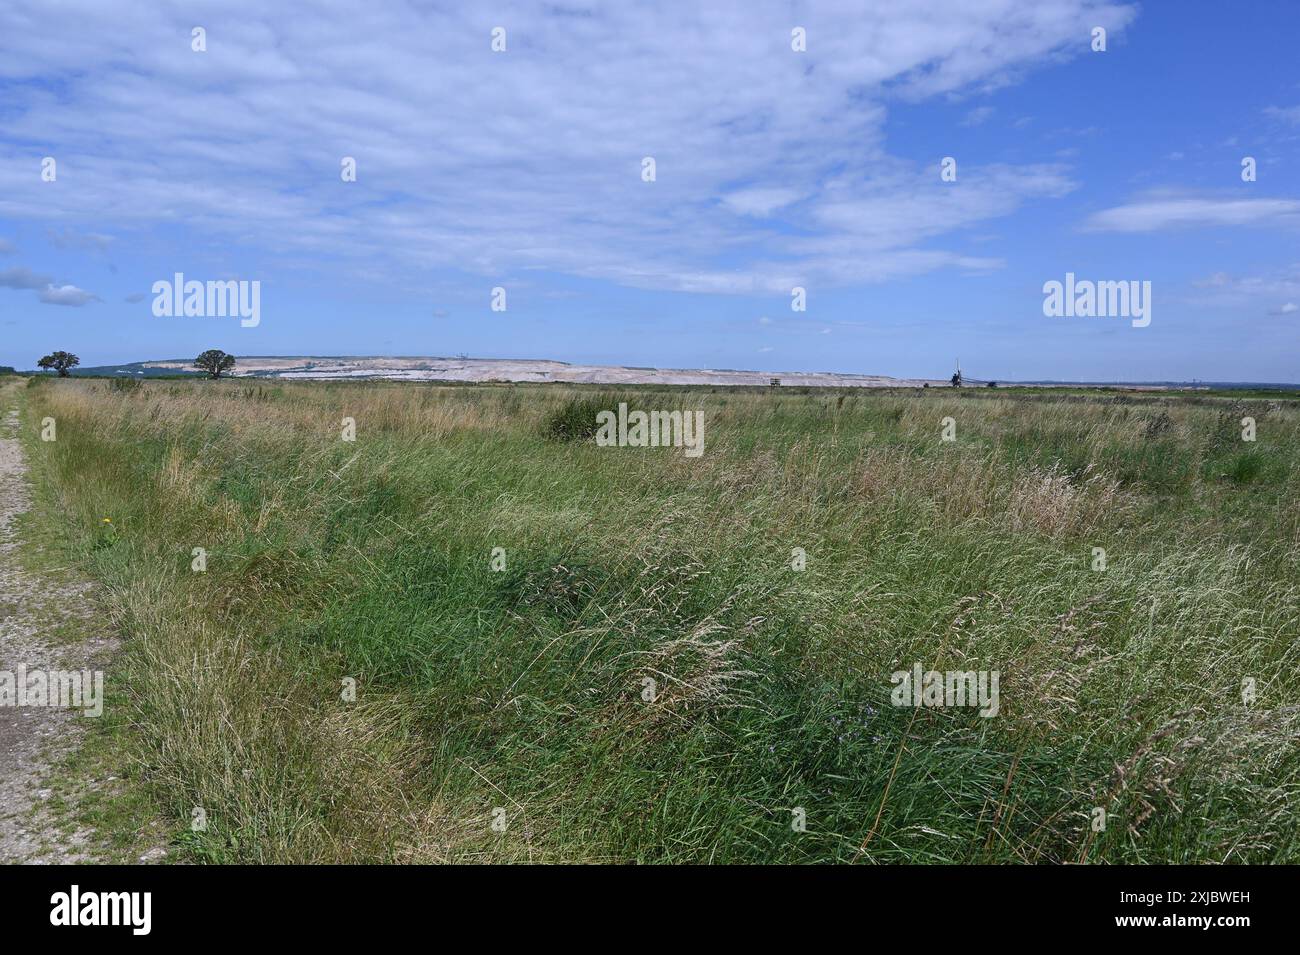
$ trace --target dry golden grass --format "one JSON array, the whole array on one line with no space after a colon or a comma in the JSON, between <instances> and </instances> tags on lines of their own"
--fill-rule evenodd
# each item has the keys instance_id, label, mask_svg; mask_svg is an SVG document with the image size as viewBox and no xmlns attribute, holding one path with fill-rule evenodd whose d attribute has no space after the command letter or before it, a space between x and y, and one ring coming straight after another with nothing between
<instances>
[{"instance_id":1,"label":"dry golden grass","mask_svg":"<svg viewBox=\"0 0 1300 955\"><path fill-rule=\"evenodd\" d=\"M1300 661L1300 523L1295 509L1300 418L1290 407L1263 410L1263 441L1247 449L1231 438L1236 406L1025 399L1016 395L825 395L636 391L643 408L703 407L708 424L703 458L546 440L543 424L577 389L259 382L150 382L126 392L100 382L63 381L31 390L29 416L58 418L60 442L34 449L58 529L106 584L115 623L126 635L133 764L194 858L203 861L810 861L866 857L894 861L1192 861L1300 858L1279 809L1297 794L1293 676ZM887 710L888 673L920 662L939 669L999 669L1002 713L991 721L964 712ZM1086 815L1101 800L1124 819L1113 835L1094 839ZM789 805L812 806L817 825L799 841L789 836ZM1263 699L1247 717L1238 712L1241 676L1258 678ZM214 820L208 834L186 834L195 805ZM498 544L509 553L509 571L493 575L487 555ZM122 527L119 542L94 538L103 515ZM339 704L342 677L358 679L358 703ZM513 820L507 837L487 827L495 807ZM210 552L207 574L189 572L194 546ZM1105 574L1090 569L1093 546L1111 554ZM957 441L940 440L942 418L955 419ZM356 420L356 443L340 440L344 417ZM641 699L645 677L657 681L654 704ZM792 549L807 552L807 570L791 569Z\"/></svg>"}]
</instances>

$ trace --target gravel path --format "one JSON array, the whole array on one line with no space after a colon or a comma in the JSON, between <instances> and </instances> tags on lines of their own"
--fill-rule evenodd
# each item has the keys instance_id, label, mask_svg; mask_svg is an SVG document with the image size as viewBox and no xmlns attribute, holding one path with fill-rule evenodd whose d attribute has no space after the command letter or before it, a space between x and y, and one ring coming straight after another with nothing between
<instances>
[{"instance_id":1,"label":"gravel path","mask_svg":"<svg viewBox=\"0 0 1300 955\"><path fill-rule=\"evenodd\" d=\"M14 388L0 388L0 671L15 672L21 664L29 670L100 670L113 644L104 638L66 644L47 636L69 621L92 619L88 583L55 582L25 572L18 562L19 530L15 520L32 504L22 448L18 440L19 421ZM0 863L59 863L92 861L89 831L64 833L46 803L52 792L45 786L56 766L77 746L83 731L78 711L50 706L0 706Z\"/></svg>"}]
</instances>

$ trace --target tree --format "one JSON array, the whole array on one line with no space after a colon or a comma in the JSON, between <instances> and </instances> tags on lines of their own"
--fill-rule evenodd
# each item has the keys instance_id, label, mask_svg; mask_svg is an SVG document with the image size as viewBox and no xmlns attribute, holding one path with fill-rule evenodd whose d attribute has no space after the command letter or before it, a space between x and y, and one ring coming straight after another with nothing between
<instances>
[{"instance_id":1,"label":"tree","mask_svg":"<svg viewBox=\"0 0 1300 955\"><path fill-rule=\"evenodd\" d=\"M193 363L195 367L207 372L211 379L219 379L223 372L229 372L235 365L235 357L218 349L209 349L198 356Z\"/></svg>"},{"instance_id":2,"label":"tree","mask_svg":"<svg viewBox=\"0 0 1300 955\"><path fill-rule=\"evenodd\" d=\"M59 350L43 357L37 363L38 367L44 370L52 370L57 371L59 377L68 377L70 369L80 364L80 359L74 354Z\"/></svg>"}]
</instances>

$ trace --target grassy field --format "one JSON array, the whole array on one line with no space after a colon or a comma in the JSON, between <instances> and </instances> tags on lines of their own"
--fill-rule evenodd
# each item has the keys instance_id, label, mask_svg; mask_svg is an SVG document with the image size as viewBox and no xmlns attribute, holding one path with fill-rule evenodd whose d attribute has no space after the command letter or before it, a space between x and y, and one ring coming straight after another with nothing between
<instances>
[{"instance_id":1,"label":"grassy field","mask_svg":"<svg viewBox=\"0 0 1300 955\"><path fill-rule=\"evenodd\" d=\"M33 381L25 394L28 442L46 529L99 579L125 647L109 674L110 716L132 779L174 832L181 857L198 861L1083 862L1299 862L1300 408L1284 401L952 392L813 394L638 389L622 396L638 409L703 409L705 453L690 459L679 450L597 447L589 437L557 438L555 422L580 421L621 397L560 386L454 388L411 384ZM890 673L923 669L999 671L1001 709L892 706ZM57 441L37 440L42 418L57 420ZM1242 417L1256 419L1257 441L1242 441ZM341 440L344 417L355 419L356 441ZM206 572L191 569L197 547L206 549Z\"/></svg>"}]
</instances>

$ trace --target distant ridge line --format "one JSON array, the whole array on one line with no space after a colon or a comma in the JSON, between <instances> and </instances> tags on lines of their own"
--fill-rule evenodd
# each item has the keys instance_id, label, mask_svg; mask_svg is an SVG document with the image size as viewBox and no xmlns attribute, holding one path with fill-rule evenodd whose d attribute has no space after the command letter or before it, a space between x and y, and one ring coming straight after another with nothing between
<instances>
[{"instance_id":1,"label":"distant ridge line","mask_svg":"<svg viewBox=\"0 0 1300 955\"><path fill-rule=\"evenodd\" d=\"M460 356L381 355L238 355L234 377L291 380L366 380L599 384L638 384L744 386L769 386L774 378L789 387L951 387L948 378L900 378L884 375L823 371L771 371L707 368L669 368L629 365L591 365L544 358L489 358ZM1176 390L1300 390L1297 383L1190 381L1072 381L1057 379L964 378L966 388L985 388L990 380L1001 386L1020 387ZM168 358L76 368L73 376L118 376L145 377L202 375L188 358Z\"/></svg>"}]
</instances>

